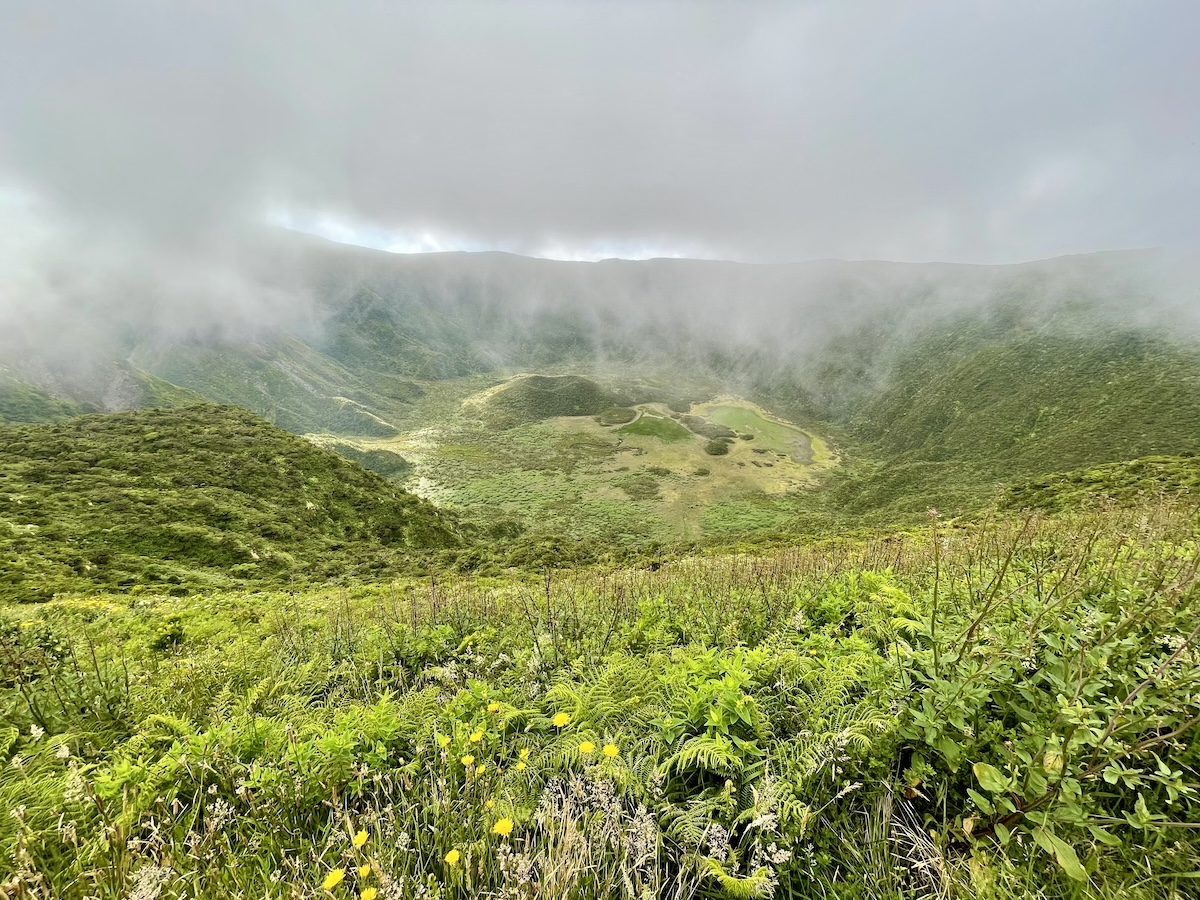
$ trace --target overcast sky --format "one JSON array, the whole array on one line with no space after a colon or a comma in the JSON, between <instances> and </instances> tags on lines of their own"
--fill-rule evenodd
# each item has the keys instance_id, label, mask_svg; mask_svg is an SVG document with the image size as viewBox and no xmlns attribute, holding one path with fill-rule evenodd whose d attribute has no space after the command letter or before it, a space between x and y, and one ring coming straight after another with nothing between
<instances>
[{"instance_id":1,"label":"overcast sky","mask_svg":"<svg viewBox=\"0 0 1200 900\"><path fill-rule=\"evenodd\" d=\"M1008 262L1097 249L1196 244L1200 235L1199 2L1053 2L855 2L598 3L311 2L128 2L0 0L0 227L10 268L27 243L47 237L91 246L117 241L152 255L211 245L249 221L283 221L351 241L401 250L498 248L559 257L690 255L757 261L825 258Z\"/></svg>"}]
</instances>

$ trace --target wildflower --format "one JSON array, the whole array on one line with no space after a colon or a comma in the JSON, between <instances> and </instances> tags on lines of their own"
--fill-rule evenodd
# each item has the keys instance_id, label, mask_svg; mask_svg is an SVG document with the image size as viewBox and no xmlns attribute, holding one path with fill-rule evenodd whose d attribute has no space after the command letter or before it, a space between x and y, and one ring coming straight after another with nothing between
<instances>
[{"instance_id":1,"label":"wildflower","mask_svg":"<svg viewBox=\"0 0 1200 900\"><path fill-rule=\"evenodd\" d=\"M341 868L336 868L329 872L322 883L322 888L327 891L331 891L343 882L345 875L345 870Z\"/></svg>"},{"instance_id":2,"label":"wildflower","mask_svg":"<svg viewBox=\"0 0 1200 900\"><path fill-rule=\"evenodd\" d=\"M456 866L461 858L460 852L456 849L452 849L445 855L445 862L451 866Z\"/></svg>"},{"instance_id":3,"label":"wildflower","mask_svg":"<svg viewBox=\"0 0 1200 900\"><path fill-rule=\"evenodd\" d=\"M356 848L362 848L367 843L368 835L365 830L359 830L354 836L352 840L353 846Z\"/></svg>"},{"instance_id":4,"label":"wildflower","mask_svg":"<svg viewBox=\"0 0 1200 900\"><path fill-rule=\"evenodd\" d=\"M490 810L494 808L494 800L488 799L485 803L485 808Z\"/></svg>"},{"instance_id":5,"label":"wildflower","mask_svg":"<svg viewBox=\"0 0 1200 900\"><path fill-rule=\"evenodd\" d=\"M440 747L444 749L448 747L451 742L451 738L446 735L437 735L437 741Z\"/></svg>"},{"instance_id":6,"label":"wildflower","mask_svg":"<svg viewBox=\"0 0 1200 900\"><path fill-rule=\"evenodd\" d=\"M34 724L30 726L30 735L32 740L36 742L44 736L45 730L38 725Z\"/></svg>"},{"instance_id":7,"label":"wildflower","mask_svg":"<svg viewBox=\"0 0 1200 900\"><path fill-rule=\"evenodd\" d=\"M563 712L559 712L552 718L552 724L557 728L562 728L566 726L570 723L571 719L570 714Z\"/></svg>"},{"instance_id":8,"label":"wildflower","mask_svg":"<svg viewBox=\"0 0 1200 900\"><path fill-rule=\"evenodd\" d=\"M371 868L369 864L365 864L361 866L357 870L359 878L365 878L371 873Z\"/></svg>"},{"instance_id":9,"label":"wildflower","mask_svg":"<svg viewBox=\"0 0 1200 900\"><path fill-rule=\"evenodd\" d=\"M478 743L482 741L483 735L483 730L476 730L470 734L470 738L469 738L472 743Z\"/></svg>"},{"instance_id":10,"label":"wildflower","mask_svg":"<svg viewBox=\"0 0 1200 900\"><path fill-rule=\"evenodd\" d=\"M515 767L517 771L523 771L527 768L527 764L523 761L519 761Z\"/></svg>"},{"instance_id":11,"label":"wildflower","mask_svg":"<svg viewBox=\"0 0 1200 900\"><path fill-rule=\"evenodd\" d=\"M616 745L609 743L604 746L602 751L604 756L610 759L617 757L619 754L619 750Z\"/></svg>"},{"instance_id":12,"label":"wildflower","mask_svg":"<svg viewBox=\"0 0 1200 900\"><path fill-rule=\"evenodd\" d=\"M583 754L591 754L595 749L595 745L590 741L584 740L579 746L579 752Z\"/></svg>"},{"instance_id":13,"label":"wildflower","mask_svg":"<svg viewBox=\"0 0 1200 900\"><path fill-rule=\"evenodd\" d=\"M69 759L71 755L70 749L68 745L64 743L59 745L55 752L56 758L64 760Z\"/></svg>"},{"instance_id":14,"label":"wildflower","mask_svg":"<svg viewBox=\"0 0 1200 900\"><path fill-rule=\"evenodd\" d=\"M497 821L493 826L492 833L506 838L512 833L515 824L511 818L506 817Z\"/></svg>"},{"instance_id":15,"label":"wildflower","mask_svg":"<svg viewBox=\"0 0 1200 900\"><path fill-rule=\"evenodd\" d=\"M475 760L474 756L470 754L462 755L460 762L466 767L471 767Z\"/></svg>"},{"instance_id":16,"label":"wildflower","mask_svg":"<svg viewBox=\"0 0 1200 900\"><path fill-rule=\"evenodd\" d=\"M526 760L529 758L530 752L529 748L522 748L519 752L519 758L522 760Z\"/></svg>"},{"instance_id":17,"label":"wildflower","mask_svg":"<svg viewBox=\"0 0 1200 900\"><path fill-rule=\"evenodd\" d=\"M487 708L489 713L498 713L500 710L500 704L494 700L493 702L489 703Z\"/></svg>"},{"instance_id":18,"label":"wildflower","mask_svg":"<svg viewBox=\"0 0 1200 900\"><path fill-rule=\"evenodd\" d=\"M366 888L361 891L360 896L361 900L375 900L377 893L377 889L372 886Z\"/></svg>"},{"instance_id":19,"label":"wildflower","mask_svg":"<svg viewBox=\"0 0 1200 900\"><path fill-rule=\"evenodd\" d=\"M487 768L486 764L482 763L476 767L476 775L482 775Z\"/></svg>"}]
</instances>

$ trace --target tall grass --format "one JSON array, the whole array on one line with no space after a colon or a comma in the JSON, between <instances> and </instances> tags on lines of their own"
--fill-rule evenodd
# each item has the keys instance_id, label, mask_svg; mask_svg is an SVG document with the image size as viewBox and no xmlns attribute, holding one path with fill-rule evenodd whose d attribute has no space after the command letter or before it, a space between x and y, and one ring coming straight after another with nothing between
<instances>
[{"instance_id":1,"label":"tall grass","mask_svg":"<svg viewBox=\"0 0 1200 900\"><path fill-rule=\"evenodd\" d=\"M0 633L0 757L0 835L8 896L119 897L694 897L1183 897L1198 884L1196 726L1200 716L1195 510L1166 501L1066 516L997 516L860 540L840 539L753 555L698 556L639 569L582 569L498 578L442 576L346 590L177 597L70 597L12 610Z\"/></svg>"}]
</instances>

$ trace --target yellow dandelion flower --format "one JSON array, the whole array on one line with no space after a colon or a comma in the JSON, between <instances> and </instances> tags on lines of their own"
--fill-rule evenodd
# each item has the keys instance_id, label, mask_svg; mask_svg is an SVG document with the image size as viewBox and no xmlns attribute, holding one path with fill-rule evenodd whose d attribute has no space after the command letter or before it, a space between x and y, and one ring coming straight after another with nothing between
<instances>
[{"instance_id":1,"label":"yellow dandelion flower","mask_svg":"<svg viewBox=\"0 0 1200 900\"><path fill-rule=\"evenodd\" d=\"M361 866L357 870L359 878L365 878L371 873L371 868L369 864L365 864Z\"/></svg>"},{"instance_id":2,"label":"yellow dandelion flower","mask_svg":"<svg viewBox=\"0 0 1200 900\"><path fill-rule=\"evenodd\" d=\"M331 891L343 882L345 875L345 870L341 868L337 868L330 871L322 882L322 888L327 891Z\"/></svg>"},{"instance_id":3,"label":"yellow dandelion flower","mask_svg":"<svg viewBox=\"0 0 1200 900\"><path fill-rule=\"evenodd\" d=\"M489 704L487 708L490 713L498 713L500 710L500 704L494 701Z\"/></svg>"},{"instance_id":4,"label":"yellow dandelion flower","mask_svg":"<svg viewBox=\"0 0 1200 900\"><path fill-rule=\"evenodd\" d=\"M476 775L482 775L487 768L486 764L480 763L476 768Z\"/></svg>"},{"instance_id":5,"label":"yellow dandelion flower","mask_svg":"<svg viewBox=\"0 0 1200 900\"><path fill-rule=\"evenodd\" d=\"M485 803L485 808L489 810L493 809L495 804L493 799L488 799Z\"/></svg>"},{"instance_id":6,"label":"yellow dandelion flower","mask_svg":"<svg viewBox=\"0 0 1200 900\"><path fill-rule=\"evenodd\" d=\"M515 767L517 771L524 771L527 767L526 763L520 760Z\"/></svg>"},{"instance_id":7,"label":"yellow dandelion flower","mask_svg":"<svg viewBox=\"0 0 1200 900\"><path fill-rule=\"evenodd\" d=\"M451 849L444 858L446 863L451 866L456 866L461 858L460 850L455 849Z\"/></svg>"},{"instance_id":8,"label":"yellow dandelion flower","mask_svg":"<svg viewBox=\"0 0 1200 900\"><path fill-rule=\"evenodd\" d=\"M591 754L595 749L595 745L590 741L583 741L579 746L579 752L583 754Z\"/></svg>"},{"instance_id":9,"label":"yellow dandelion flower","mask_svg":"<svg viewBox=\"0 0 1200 900\"><path fill-rule=\"evenodd\" d=\"M484 735L483 731L477 730L470 734L470 738L469 738L472 743L477 743L481 741Z\"/></svg>"},{"instance_id":10,"label":"yellow dandelion flower","mask_svg":"<svg viewBox=\"0 0 1200 900\"><path fill-rule=\"evenodd\" d=\"M444 749L448 747L451 742L451 738L446 735L437 735L437 743Z\"/></svg>"},{"instance_id":11,"label":"yellow dandelion flower","mask_svg":"<svg viewBox=\"0 0 1200 900\"><path fill-rule=\"evenodd\" d=\"M467 754L461 757L461 762L465 767L469 767L473 764L475 760L474 756L470 754Z\"/></svg>"},{"instance_id":12,"label":"yellow dandelion flower","mask_svg":"<svg viewBox=\"0 0 1200 900\"><path fill-rule=\"evenodd\" d=\"M570 714L563 712L559 712L553 717L552 722L556 728L562 728L566 726L570 723L571 719Z\"/></svg>"},{"instance_id":13,"label":"yellow dandelion flower","mask_svg":"<svg viewBox=\"0 0 1200 900\"><path fill-rule=\"evenodd\" d=\"M361 848L368 842L368 833L364 830L359 830L354 836L352 840L353 846L356 848Z\"/></svg>"},{"instance_id":14,"label":"yellow dandelion flower","mask_svg":"<svg viewBox=\"0 0 1200 900\"><path fill-rule=\"evenodd\" d=\"M522 760L526 760L529 758L530 752L529 748L522 748L519 752L519 758Z\"/></svg>"},{"instance_id":15,"label":"yellow dandelion flower","mask_svg":"<svg viewBox=\"0 0 1200 900\"><path fill-rule=\"evenodd\" d=\"M511 818L506 817L497 821L493 826L492 833L506 838L512 833L515 824Z\"/></svg>"},{"instance_id":16,"label":"yellow dandelion flower","mask_svg":"<svg viewBox=\"0 0 1200 900\"><path fill-rule=\"evenodd\" d=\"M609 743L604 746L602 751L605 757L612 759L619 755L619 750L616 745Z\"/></svg>"},{"instance_id":17,"label":"yellow dandelion flower","mask_svg":"<svg viewBox=\"0 0 1200 900\"><path fill-rule=\"evenodd\" d=\"M377 888L373 887L368 887L362 890L360 894L360 900L375 900L377 893Z\"/></svg>"}]
</instances>

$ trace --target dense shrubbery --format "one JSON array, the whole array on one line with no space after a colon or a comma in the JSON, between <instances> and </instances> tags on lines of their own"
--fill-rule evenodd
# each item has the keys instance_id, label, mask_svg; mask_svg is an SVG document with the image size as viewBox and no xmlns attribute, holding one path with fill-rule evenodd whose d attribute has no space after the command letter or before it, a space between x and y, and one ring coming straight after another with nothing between
<instances>
[{"instance_id":1,"label":"dense shrubbery","mask_svg":"<svg viewBox=\"0 0 1200 900\"><path fill-rule=\"evenodd\" d=\"M8 890L34 895L91 896L468 897L1183 897L1199 864L1195 726L1200 716L1194 511L1165 506L1057 519L1021 518L859 542L844 540L767 555L688 559L639 570L576 570L536 579L431 579L332 593L58 599L0 625L0 754L1 845L11 868Z\"/></svg>"},{"instance_id":2,"label":"dense shrubbery","mask_svg":"<svg viewBox=\"0 0 1200 900\"><path fill-rule=\"evenodd\" d=\"M454 518L370 472L304 440L271 427L251 414L231 407L199 406L73 418L58 424L4 426L0 443L0 548L9 560L0 574L0 598L45 600L56 592L97 586L122 587L153 585L232 586L241 581L321 578L357 570L364 574L401 568L411 553L462 545L462 531Z\"/></svg>"}]
</instances>

